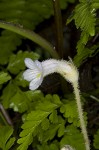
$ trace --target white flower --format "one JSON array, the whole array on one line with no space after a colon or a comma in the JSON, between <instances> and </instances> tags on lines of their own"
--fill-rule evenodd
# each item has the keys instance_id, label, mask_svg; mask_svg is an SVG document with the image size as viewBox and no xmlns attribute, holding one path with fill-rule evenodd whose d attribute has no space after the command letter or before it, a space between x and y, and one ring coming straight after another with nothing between
<instances>
[{"instance_id":1,"label":"white flower","mask_svg":"<svg viewBox=\"0 0 99 150\"><path fill-rule=\"evenodd\" d=\"M37 60L36 61L32 61L30 58L26 58L25 61L25 66L26 64L27 68L30 68L26 70L23 74L23 78L28 81L30 82L29 87L29 89L34 90L38 88L41 84L43 80L43 72L41 63Z\"/></svg>"},{"instance_id":2,"label":"white flower","mask_svg":"<svg viewBox=\"0 0 99 150\"><path fill-rule=\"evenodd\" d=\"M33 61L29 58L26 58L25 60L25 64L29 69L26 70L23 74L24 79L30 82L29 89L34 90L38 88L41 84L43 80L44 77L55 72L60 74L68 81L72 83L76 82L78 79L78 72L76 68L73 64L72 62L68 62L63 60L58 60L52 59L46 60L42 62L37 61L39 60Z\"/></svg>"}]
</instances>

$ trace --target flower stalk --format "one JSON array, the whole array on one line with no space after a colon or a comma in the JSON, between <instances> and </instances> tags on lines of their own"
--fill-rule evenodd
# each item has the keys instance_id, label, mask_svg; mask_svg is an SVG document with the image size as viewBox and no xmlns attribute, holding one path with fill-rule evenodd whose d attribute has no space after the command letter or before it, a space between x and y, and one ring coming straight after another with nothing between
<instances>
[{"instance_id":1,"label":"flower stalk","mask_svg":"<svg viewBox=\"0 0 99 150\"><path fill-rule=\"evenodd\" d=\"M80 96L80 92L78 86L78 82L75 82L71 85L73 85L75 97L77 105L78 112L80 121L81 128L83 135L85 144L86 150L90 150L90 145L88 137L87 131L84 120L83 112L81 102Z\"/></svg>"}]
</instances>

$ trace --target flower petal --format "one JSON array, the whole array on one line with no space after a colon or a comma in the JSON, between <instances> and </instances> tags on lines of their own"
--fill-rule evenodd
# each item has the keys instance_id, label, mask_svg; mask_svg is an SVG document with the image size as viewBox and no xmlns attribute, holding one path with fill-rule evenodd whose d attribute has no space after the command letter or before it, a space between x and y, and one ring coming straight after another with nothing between
<instances>
[{"instance_id":1,"label":"flower petal","mask_svg":"<svg viewBox=\"0 0 99 150\"><path fill-rule=\"evenodd\" d=\"M35 62L36 66L40 69L41 72L42 70L42 63L37 60Z\"/></svg>"},{"instance_id":2,"label":"flower petal","mask_svg":"<svg viewBox=\"0 0 99 150\"><path fill-rule=\"evenodd\" d=\"M41 85L43 78L39 77L41 78L36 78L30 82L29 87L30 90L35 90L36 89Z\"/></svg>"},{"instance_id":3,"label":"flower petal","mask_svg":"<svg viewBox=\"0 0 99 150\"><path fill-rule=\"evenodd\" d=\"M24 62L25 62L26 67L30 69L35 69L37 67L35 63L36 62L31 61L33 60L29 58L25 58Z\"/></svg>"},{"instance_id":4,"label":"flower petal","mask_svg":"<svg viewBox=\"0 0 99 150\"><path fill-rule=\"evenodd\" d=\"M23 74L23 78L28 81L30 81L36 78L39 73L37 69L36 71L29 69L27 69Z\"/></svg>"}]
</instances>

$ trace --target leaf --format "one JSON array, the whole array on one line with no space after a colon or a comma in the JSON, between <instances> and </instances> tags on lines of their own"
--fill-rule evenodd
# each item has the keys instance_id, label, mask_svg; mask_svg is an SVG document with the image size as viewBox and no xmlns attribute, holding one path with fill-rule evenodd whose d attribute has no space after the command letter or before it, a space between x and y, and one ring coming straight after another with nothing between
<instances>
[{"instance_id":1,"label":"leaf","mask_svg":"<svg viewBox=\"0 0 99 150\"><path fill-rule=\"evenodd\" d=\"M43 122L41 124L42 129L46 131L49 127L50 125L49 121L46 117Z\"/></svg>"},{"instance_id":2,"label":"leaf","mask_svg":"<svg viewBox=\"0 0 99 150\"><path fill-rule=\"evenodd\" d=\"M20 1L21 0L12 0L14 1L8 0L2 0L4 1L0 1L0 20L3 20L14 23L15 24L20 27L20 26L29 29L34 30L37 25L46 19L50 18L53 14L53 6L52 1L48 0L28 0L29 1L24 0ZM3 30L1 35L0 38L0 64L7 64L9 59L9 58L13 52L17 50L17 47L21 45L23 37L19 36L19 35L9 31L5 30ZM71 1L64 0L60 0L61 8L61 9L65 9L67 7L68 3L72 3L76 0L69 0ZM25 44L25 41L24 42Z\"/></svg>"},{"instance_id":3,"label":"leaf","mask_svg":"<svg viewBox=\"0 0 99 150\"><path fill-rule=\"evenodd\" d=\"M69 123L73 123L74 126L80 127L80 123L78 115L77 106L75 101L66 101L66 104L62 104L64 105L60 108L60 112L63 113L64 113L64 117L67 118ZM84 118L86 123L87 123L87 117L85 112L84 114Z\"/></svg>"},{"instance_id":4,"label":"leaf","mask_svg":"<svg viewBox=\"0 0 99 150\"><path fill-rule=\"evenodd\" d=\"M97 18L96 13L96 9L98 9L99 7L99 2L97 0L89 1L84 0L80 0L80 3L76 6L74 11L73 12L72 16L67 20L67 23L70 23L73 19L75 20L75 24L78 30L79 27L81 30L81 34L80 39L77 44L77 55L74 57L74 61L77 67L78 67L89 57L90 57L91 53L92 55L96 53L98 52L96 50L95 52L95 48L93 52L90 47L87 46L86 48L85 46L87 43L90 37L90 36L94 36L95 34L96 27L95 29L96 25L97 27L96 20ZM97 33L99 32L97 31L96 31Z\"/></svg>"},{"instance_id":5,"label":"leaf","mask_svg":"<svg viewBox=\"0 0 99 150\"><path fill-rule=\"evenodd\" d=\"M53 13L53 5L52 1L48 0L44 1L46 0L39 1L41 0L35 1L37 0L32 0L24 1L26 0L21 1L19 0L15 1L17 0L12 1L8 0L4 0L6 1L1 1L0 4L0 18L1 20L5 20L12 21L20 25L26 26L25 27L30 29L34 29L36 25L37 25L45 19L48 19ZM69 1L65 0L60 0L61 9L65 9L66 8L68 3L72 3L75 1L73 0Z\"/></svg>"},{"instance_id":6,"label":"leaf","mask_svg":"<svg viewBox=\"0 0 99 150\"><path fill-rule=\"evenodd\" d=\"M96 9L99 9L99 1L97 0L92 0L95 2L92 3L92 7Z\"/></svg>"},{"instance_id":7,"label":"leaf","mask_svg":"<svg viewBox=\"0 0 99 150\"><path fill-rule=\"evenodd\" d=\"M23 71L19 73L14 80L14 82L15 82L17 86L25 87L29 86L29 82L23 79Z\"/></svg>"},{"instance_id":8,"label":"leaf","mask_svg":"<svg viewBox=\"0 0 99 150\"><path fill-rule=\"evenodd\" d=\"M74 149L79 150L85 150L85 147L83 137L79 130L75 127L72 125L68 126L67 126L65 130L65 134L61 140L60 143L61 147L63 147L65 145L71 145Z\"/></svg>"},{"instance_id":9,"label":"leaf","mask_svg":"<svg viewBox=\"0 0 99 150\"><path fill-rule=\"evenodd\" d=\"M3 93L1 97L3 105L6 109L9 108L14 108L12 109L16 112L20 112L21 113L26 111L32 107L31 104L31 99L36 96L36 92L30 91L25 92L21 91L19 87L14 83L14 80L13 82L11 81L6 87L3 91ZM39 91L38 94L40 93ZM39 95L38 96L39 98Z\"/></svg>"},{"instance_id":10,"label":"leaf","mask_svg":"<svg viewBox=\"0 0 99 150\"><path fill-rule=\"evenodd\" d=\"M44 95L43 94L40 90L30 91L31 90L25 92L25 93L29 100L30 101L36 102L39 101L44 98ZM37 102L37 104L38 104L38 103Z\"/></svg>"},{"instance_id":11,"label":"leaf","mask_svg":"<svg viewBox=\"0 0 99 150\"><path fill-rule=\"evenodd\" d=\"M81 30L90 35L93 36L95 35L95 26L96 18L95 9L98 9L99 7L99 6L98 2L95 2L95 0L91 1L88 1L82 0L76 7L74 11L73 15L69 20L68 18L67 23L71 22L74 18L75 22L77 28L81 28Z\"/></svg>"},{"instance_id":12,"label":"leaf","mask_svg":"<svg viewBox=\"0 0 99 150\"><path fill-rule=\"evenodd\" d=\"M14 96L17 91L17 87L11 80L8 85L4 88L3 93L1 97L3 105L5 108L8 108L10 103L10 99Z\"/></svg>"},{"instance_id":13,"label":"leaf","mask_svg":"<svg viewBox=\"0 0 99 150\"><path fill-rule=\"evenodd\" d=\"M11 79L11 77L8 73L2 72L0 72L0 84L2 84L6 82Z\"/></svg>"},{"instance_id":14,"label":"leaf","mask_svg":"<svg viewBox=\"0 0 99 150\"><path fill-rule=\"evenodd\" d=\"M12 127L8 126L2 126L4 127L0 127L0 148L2 148L4 150L9 150L12 146L14 144L15 138L13 137L14 138L10 138L13 132L13 131Z\"/></svg>"},{"instance_id":15,"label":"leaf","mask_svg":"<svg viewBox=\"0 0 99 150\"><path fill-rule=\"evenodd\" d=\"M9 63L7 68L10 72L14 74L18 74L20 71L25 69L24 59L27 58L38 59L39 57L36 53L30 52L25 51L27 52L25 52L19 51L16 56L15 54L11 55Z\"/></svg>"},{"instance_id":16,"label":"leaf","mask_svg":"<svg viewBox=\"0 0 99 150\"><path fill-rule=\"evenodd\" d=\"M55 94L52 96L51 94L47 94L45 97L46 100L49 101L50 101L56 104L61 105L62 103L60 100L59 96L56 94Z\"/></svg>"},{"instance_id":17,"label":"leaf","mask_svg":"<svg viewBox=\"0 0 99 150\"><path fill-rule=\"evenodd\" d=\"M83 62L84 64L84 60L85 62L87 58L95 56L99 51L99 49L98 45L95 45L90 48L85 48L84 46L84 49L81 43L80 43L82 47L83 48L79 48L78 51L77 55L74 57L74 62L78 68Z\"/></svg>"},{"instance_id":18,"label":"leaf","mask_svg":"<svg viewBox=\"0 0 99 150\"><path fill-rule=\"evenodd\" d=\"M13 146L13 145L15 141L15 138L13 136L12 139L11 137L5 146L5 150L9 149L8 150Z\"/></svg>"},{"instance_id":19,"label":"leaf","mask_svg":"<svg viewBox=\"0 0 99 150\"><path fill-rule=\"evenodd\" d=\"M96 150L97 149L98 150L99 148L99 128L94 136L94 143L93 144Z\"/></svg>"},{"instance_id":20,"label":"leaf","mask_svg":"<svg viewBox=\"0 0 99 150\"><path fill-rule=\"evenodd\" d=\"M18 45L19 46L21 43L20 36L15 33L5 30L4 31L3 29L2 34L0 37L0 64L4 64L3 65L8 63L9 58L13 51L15 51Z\"/></svg>"},{"instance_id":21,"label":"leaf","mask_svg":"<svg viewBox=\"0 0 99 150\"><path fill-rule=\"evenodd\" d=\"M66 120L65 120L60 116L58 117L59 123L58 136L59 137L63 136L65 133L65 126Z\"/></svg>"},{"instance_id":22,"label":"leaf","mask_svg":"<svg viewBox=\"0 0 99 150\"><path fill-rule=\"evenodd\" d=\"M57 145L59 145L57 141L53 141L55 142L51 142L51 144L47 144L43 143L42 145L37 145L37 149L40 150L59 150L59 146Z\"/></svg>"},{"instance_id":23,"label":"leaf","mask_svg":"<svg viewBox=\"0 0 99 150\"><path fill-rule=\"evenodd\" d=\"M59 124L52 124L48 127L50 128L45 132L43 132L43 135L41 141L45 143L50 140L51 140L55 137L56 133L59 128Z\"/></svg>"},{"instance_id":24,"label":"leaf","mask_svg":"<svg viewBox=\"0 0 99 150\"><path fill-rule=\"evenodd\" d=\"M42 93L40 93L42 92L38 90L36 91L28 91L24 92L18 88L17 89L17 90L15 94L11 97L10 101L9 108L11 108L16 112L21 112L19 113L27 112L25 111L31 112L31 110L35 109L36 106L40 100L41 99L44 97Z\"/></svg>"},{"instance_id":25,"label":"leaf","mask_svg":"<svg viewBox=\"0 0 99 150\"><path fill-rule=\"evenodd\" d=\"M33 137L31 136L35 135L35 129L36 131L38 127L39 130L39 125L46 119L49 114L53 112L53 110L54 110L60 106L61 105L57 105L48 101L44 101L43 103L40 102L36 108L36 110L31 112L31 113L28 114L27 119L23 125L22 126L23 131L20 133L20 137L22 137L18 140L18 144L20 144L20 147L19 145L18 150L26 150L27 148L31 143L33 139L32 139Z\"/></svg>"},{"instance_id":26,"label":"leaf","mask_svg":"<svg viewBox=\"0 0 99 150\"><path fill-rule=\"evenodd\" d=\"M96 35L95 34L95 20L96 22L95 15L95 11L94 13L92 6L91 8L91 3L89 2L88 4L86 1L82 2L76 6L75 11L74 20L75 18L75 23L78 29L80 26L81 30L83 30L87 33L88 33L92 36Z\"/></svg>"},{"instance_id":27,"label":"leaf","mask_svg":"<svg viewBox=\"0 0 99 150\"><path fill-rule=\"evenodd\" d=\"M57 136L57 131L58 133L58 137L60 137L64 135L65 133L65 123L64 119L60 116L58 116L58 120L55 124L55 121L53 124L53 122L49 124L49 125L47 129L45 133L45 131L42 127L42 130L39 125L40 131L39 129L37 136L38 136L38 140L40 141L40 143L44 144L42 143L47 143L48 141L48 143L52 140Z\"/></svg>"},{"instance_id":28,"label":"leaf","mask_svg":"<svg viewBox=\"0 0 99 150\"><path fill-rule=\"evenodd\" d=\"M24 91L23 93L22 91L18 89L14 96L10 99L10 103L9 107L14 109L15 112L19 112L22 113L29 109L30 102L27 97Z\"/></svg>"},{"instance_id":29,"label":"leaf","mask_svg":"<svg viewBox=\"0 0 99 150\"><path fill-rule=\"evenodd\" d=\"M50 145L50 150L59 150L58 145L59 144L53 143Z\"/></svg>"},{"instance_id":30,"label":"leaf","mask_svg":"<svg viewBox=\"0 0 99 150\"><path fill-rule=\"evenodd\" d=\"M58 121L57 110L54 110L49 117L49 120L53 123L58 123Z\"/></svg>"}]
</instances>

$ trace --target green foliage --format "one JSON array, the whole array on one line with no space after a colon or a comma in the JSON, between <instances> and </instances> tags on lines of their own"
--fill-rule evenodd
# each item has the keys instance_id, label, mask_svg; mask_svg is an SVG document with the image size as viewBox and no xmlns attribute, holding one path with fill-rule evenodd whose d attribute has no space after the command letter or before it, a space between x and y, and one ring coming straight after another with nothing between
<instances>
[{"instance_id":1,"label":"green foliage","mask_svg":"<svg viewBox=\"0 0 99 150\"><path fill-rule=\"evenodd\" d=\"M63 113L64 117L68 119L68 122L73 124L75 126L80 127L80 124L78 116L77 107L75 100L69 101L71 100L67 100L66 103L67 104L62 105L60 109L60 112ZM85 122L87 119L86 113L85 112Z\"/></svg>"},{"instance_id":2,"label":"green foliage","mask_svg":"<svg viewBox=\"0 0 99 150\"><path fill-rule=\"evenodd\" d=\"M42 95L40 91L35 92L31 91L28 91L24 92L20 89L19 88L17 85L12 82L10 82L6 87L3 92L3 94L1 98L3 100L3 104L5 108L14 108L12 109L16 112L20 112L20 113L24 112L28 110L31 110L31 107L34 107L29 103L33 100L31 99L37 100L35 99L39 99L43 96Z\"/></svg>"},{"instance_id":3,"label":"green foliage","mask_svg":"<svg viewBox=\"0 0 99 150\"><path fill-rule=\"evenodd\" d=\"M14 54L11 55L9 61L6 71L6 72L9 71L12 75L13 76L14 75L15 77L14 80L12 76L12 79L11 80L11 76L7 73L1 72L0 77L0 82L1 84L9 80L10 80L10 81L3 90L2 93L1 99L3 102L3 104L5 108L9 108L9 107L14 109L15 111L24 112L27 108L28 110L27 100L29 100L25 96L23 91L21 91L20 86L24 87L28 86L28 84L23 78L23 72L20 72L25 69L24 60L24 59L28 57L29 58L35 59L34 60L39 58L39 57L36 53L30 52L25 52L19 51L16 55ZM23 108L25 107L26 105L26 108ZM24 104L24 107L23 106Z\"/></svg>"},{"instance_id":4,"label":"green foliage","mask_svg":"<svg viewBox=\"0 0 99 150\"><path fill-rule=\"evenodd\" d=\"M89 57L94 57L97 53L98 55L99 49L98 45L96 45L90 48L90 49L85 47L83 48L81 44L80 46L82 47L80 47L78 52L74 59L75 65L76 63L78 67Z\"/></svg>"},{"instance_id":5,"label":"green foliage","mask_svg":"<svg viewBox=\"0 0 99 150\"><path fill-rule=\"evenodd\" d=\"M96 14L95 12L98 7L99 9L99 4L97 0L89 1L84 0L80 0L80 3L75 7L74 14L72 18L68 19L68 20L67 24L68 23L73 19L75 20L75 24L77 28L81 28L81 30L85 33L91 35L89 36L94 36L95 34L95 27L96 17L95 19Z\"/></svg>"},{"instance_id":6,"label":"green foliage","mask_svg":"<svg viewBox=\"0 0 99 150\"><path fill-rule=\"evenodd\" d=\"M27 0L29 1L24 0L20 1L21 0L12 0L14 1L6 0L2 0L4 1L0 1L0 20L4 20L16 24L21 27L24 27L28 29L34 30L37 25L41 22L45 20L43 19L48 19L52 14L53 16L53 8L52 1L48 0L37 0L39 1L33 0ZM20 46L22 42L22 37L12 32L6 30L2 30L4 31L1 31L0 42L0 64L7 64L9 58L13 52L14 51L16 51L18 46ZM67 0L62 0L60 1L61 5L61 9L65 9L67 7L69 0L67 3ZM70 3L74 2L74 0L71 0ZM5 43L7 44L4 44Z\"/></svg>"},{"instance_id":7,"label":"green foliage","mask_svg":"<svg viewBox=\"0 0 99 150\"><path fill-rule=\"evenodd\" d=\"M18 47L21 43L20 37L21 36L17 35L16 34L6 30L3 30L0 37L0 64L2 64L3 65L8 63L9 58L13 51L14 51L17 49L17 45ZM4 44L5 43L7 44Z\"/></svg>"},{"instance_id":8,"label":"green foliage","mask_svg":"<svg viewBox=\"0 0 99 150\"><path fill-rule=\"evenodd\" d=\"M2 84L6 82L11 79L11 76L9 75L7 74L9 73L1 72L0 73L0 84Z\"/></svg>"},{"instance_id":9,"label":"green foliage","mask_svg":"<svg viewBox=\"0 0 99 150\"><path fill-rule=\"evenodd\" d=\"M42 146L40 145L37 146L38 150L45 150L43 149L50 150L58 150L58 142L56 141L50 144L51 145L43 144Z\"/></svg>"},{"instance_id":10,"label":"green foliage","mask_svg":"<svg viewBox=\"0 0 99 150\"><path fill-rule=\"evenodd\" d=\"M30 52L26 52L28 51L24 52L20 51L16 54L18 55L12 54L9 59L9 63L7 69L13 74L18 74L20 71L25 69L24 59L27 57L28 58L30 58L34 60L34 59L38 59L39 57L36 53Z\"/></svg>"},{"instance_id":11,"label":"green foliage","mask_svg":"<svg viewBox=\"0 0 99 150\"><path fill-rule=\"evenodd\" d=\"M3 150L9 150L12 146L14 144L15 138L13 137L11 137L13 133L13 128L9 126L2 126L4 127L0 127L0 148Z\"/></svg>"},{"instance_id":12,"label":"green foliage","mask_svg":"<svg viewBox=\"0 0 99 150\"><path fill-rule=\"evenodd\" d=\"M88 2L84 0L82 1L81 2L81 3L76 6L75 11L74 17L75 21L75 24L78 29L80 26L81 30L85 30L83 31L90 35L93 36L95 35L95 8L92 7L92 4L94 1L93 2L89 1Z\"/></svg>"},{"instance_id":13,"label":"green foliage","mask_svg":"<svg viewBox=\"0 0 99 150\"><path fill-rule=\"evenodd\" d=\"M99 130L97 130L97 132L94 136L94 143L93 143L95 148L98 149L99 149Z\"/></svg>"},{"instance_id":14,"label":"green foliage","mask_svg":"<svg viewBox=\"0 0 99 150\"><path fill-rule=\"evenodd\" d=\"M68 126L67 126L65 130L65 134L60 142L61 147L63 147L65 145L70 145L74 148L78 150L85 150L84 142L83 137L79 130L75 127L72 125Z\"/></svg>"},{"instance_id":15,"label":"green foliage","mask_svg":"<svg viewBox=\"0 0 99 150\"><path fill-rule=\"evenodd\" d=\"M19 144L21 144L18 148L18 150L26 150L29 145L31 144L33 140L33 136L35 136L35 132L39 131L39 125L42 123L42 127L44 125L43 129L46 126L46 122L48 125L48 121L47 121L43 123L42 122L44 121L47 116L53 112L53 110L57 109L60 105L58 105L62 103L60 102L59 104L59 98L58 100L56 96L54 96L53 98L52 96L53 102L53 103L45 99L43 103L41 102L40 101L36 107L36 110L29 113L25 122L22 126L23 131L20 133L20 137L21 137L18 141ZM55 136L56 132L56 131L58 128L57 126L53 126L53 125L49 127L48 131L44 133L43 137L42 137L45 142L50 139L50 140ZM48 97L49 99L49 96Z\"/></svg>"},{"instance_id":16,"label":"green foliage","mask_svg":"<svg viewBox=\"0 0 99 150\"><path fill-rule=\"evenodd\" d=\"M16 85L11 81L10 81L8 85L4 88L3 93L1 98L3 102L4 107L7 108L8 108L10 102L11 96L12 98L15 93L16 93L17 89Z\"/></svg>"},{"instance_id":17,"label":"green foliage","mask_svg":"<svg viewBox=\"0 0 99 150\"><path fill-rule=\"evenodd\" d=\"M13 21L13 22L23 25L28 28L30 28L34 29L37 24L38 24L45 19L49 18L52 15L53 11L52 6L52 2L49 0L44 1L46 0L39 1L41 0L35 1L37 0L32 0L24 1L26 0L21 1L19 0L15 1L17 0L12 1L8 0L3 0L5 1L0 2L0 19L10 21L14 20ZM61 7L62 9L66 7L67 3L67 2L68 1L64 0L59 1L61 2ZM74 2L74 0L73 0L70 2Z\"/></svg>"},{"instance_id":18,"label":"green foliage","mask_svg":"<svg viewBox=\"0 0 99 150\"><path fill-rule=\"evenodd\" d=\"M81 34L80 39L77 44L77 54L74 58L74 61L77 66L80 66L86 58L90 57L94 54L98 52L96 52L97 48L93 47L91 48L85 47L85 46L90 38L90 36L94 36L96 31L96 33L97 33L95 26L97 25L96 22L96 9L98 9L99 7L99 2L97 0L89 1L84 0L80 0L80 2L75 8L74 13L73 11L73 16L67 20L67 23L71 22L74 18L75 22L75 24L78 30L79 27L81 30Z\"/></svg>"},{"instance_id":19,"label":"green foliage","mask_svg":"<svg viewBox=\"0 0 99 150\"><path fill-rule=\"evenodd\" d=\"M22 126L22 131L20 134L20 139L18 139L18 144L20 144L20 147L19 145L18 150L22 149L27 150L28 146L32 143L33 143L34 147L40 149L38 150L42 150L44 148L48 149L49 150L53 150L54 147L59 150L59 148L66 144L69 144L74 147L78 149L84 150L83 138L82 135L77 127L79 126L78 122L78 118L77 109L75 103L75 101L71 101L70 106L69 104L69 100L63 99L65 100L60 101L60 99L57 94L52 96L52 95L49 94L44 97L43 95L39 97L40 99L41 100L36 100L36 104L33 100L32 103L33 105L31 106L35 105L32 111L30 111L26 118L24 123ZM60 145L59 147L59 143L55 144L51 144L56 141L53 139L56 137L62 138L61 139ZM73 124L69 126L66 126L66 122L70 124ZM75 134L77 139L75 142ZM67 121L66 121L64 117L68 118L67 119ZM40 142L42 146L40 146L39 142ZM72 121L69 120L70 117ZM61 115L64 113L64 116ZM75 143L78 142L79 144ZM37 139L36 141L34 140ZM74 111L74 115L73 113Z\"/></svg>"},{"instance_id":20,"label":"green foliage","mask_svg":"<svg viewBox=\"0 0 99 150\"><path fill-rule=\"evenodd\" d=\"M0 101L4 107L7 111L8 116L10 116L14 126L14 128L7 126L3 126L4 122L2 121L5 114L0 113L0 149L7 150L12 149L23 150L27 150L30 146L38 150L58 150L65 145L70 145L77 150L85 150L83 138L80 129L80 124L78 116L77 107L74 98L73 94L67 94L72 92L66 86L66 96L64 97L61 87L59 92L53 95L49 94L43 94L40 90L32 91L28 90L29 83L23 79L23 71L25 70L24 59L28 57L34 60L41 58L38 54L34 53L39 48L34 45L33 49L30 50L31 47L25 38L18 35L12 32L5 30L0 30L0 84ZM68 19L68 23L74 19L76 27L80 29L81 35L76 47L77 49L77 54L74 58L75 65L79 66L89 57L94 57L99 51L99 47L97 43L93 44L92 41L92 37L98 35L99 28L98 27L97 9L99 8L99 0L92 0L88 1L84 0L80 0L78 4L76 0L76 2L72 7L76 6L73 12L72 18ZM11 22L22 28L33 30L43 21L45 21L53 15L53 6L51 0L22 0L24 1L16 0L2 0L0 3L0 19ZM90 144L96 149L99 149L99 129L94 136L94 142ZM61 9L69 8L67 3L74 3L75 0L60 0ZM82 103L84 105L88 98L94 93L91 90L91 92ZM84 112L84 118L87 125L87 112ZM14 134L17 137L13 137L13 130ZM62 95L60 97L59 98L58 94ZM97 96L99 92L97 89ZM44 87L46 83L42 86ZM1 107L0 110L2 112ZM90 127L89 130L90 133Z\"/></svg>"}]
</instances>

